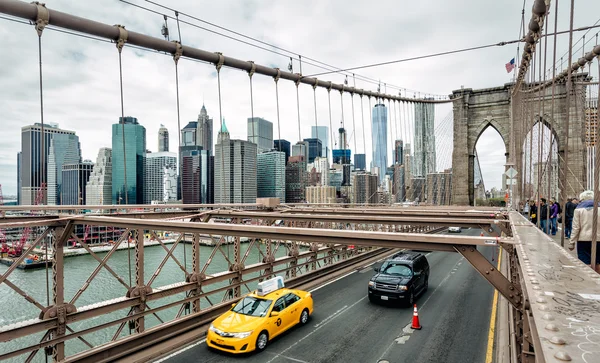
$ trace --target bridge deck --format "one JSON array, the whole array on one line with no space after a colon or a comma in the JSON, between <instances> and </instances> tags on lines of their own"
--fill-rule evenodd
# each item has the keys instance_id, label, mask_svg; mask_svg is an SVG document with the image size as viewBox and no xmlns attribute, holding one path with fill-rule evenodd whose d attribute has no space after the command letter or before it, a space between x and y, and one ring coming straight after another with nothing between
<instances>
[{"instance_id":1,"label":"bridge deck","mask_svg":"<svg viewBox=\"0 0 600 363\"><path fill-rule=\"evenodd\" d=\"M546 235L536 228L518 213L514 212L511 215L511 222L517 244L517 251L523 271L524 290L529 292L529 299L536 327L531 330L539 336L538 341L547 361L551 357L564 360L568 355L573 361L586 362L596 361L600 355L600 342L597 338L600 330L600 276Z\"/></svg>"}]
</instances>

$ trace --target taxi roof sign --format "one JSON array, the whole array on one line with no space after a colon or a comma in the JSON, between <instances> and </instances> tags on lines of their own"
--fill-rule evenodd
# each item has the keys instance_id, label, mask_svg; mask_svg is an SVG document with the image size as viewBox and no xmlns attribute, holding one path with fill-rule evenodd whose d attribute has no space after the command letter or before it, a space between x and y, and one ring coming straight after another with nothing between
<instances>
[{"instance_id":1,"label":"taxi roof sign","mask_svg":"<svg viewBox=\"0 0 600 363\"><path fill-rule=\"evenodd\" d=\"M284 287L284 282L283 277L279 276L275 276L275 277L258 283L257 291L257 295L262 296L264 296L272 292L282 288Z\"/></svg>"}]
</instances>

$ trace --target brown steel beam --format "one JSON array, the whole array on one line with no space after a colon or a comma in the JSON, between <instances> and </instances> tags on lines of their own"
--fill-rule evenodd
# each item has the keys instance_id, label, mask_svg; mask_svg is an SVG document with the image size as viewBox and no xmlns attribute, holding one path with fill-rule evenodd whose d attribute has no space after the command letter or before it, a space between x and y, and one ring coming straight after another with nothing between
<instances>
[{"instance_id":1,"label":"brown steel beam","mask_svg":"<svg viewBox=\"0 0 600 363\"><path fill-rule=\"evenodd\" d=\"M510 281L499 271L479 252L475 246L456 245L454 248L459 253L500 293L517 309L521 309L523 302L523 294L519 285L514 284Z\"/></svg>"},{"instance_id":2,"label":"brown steel beam","mask_svg":"<svg viewBox=\"0 0 600 363\"><path fill-rule=\"evenodd\" d=\"M318 214L318 215L294 213L260 212L245 212L220 210L218 211L210 212L210 215L222 217L239 218L270 219L292 221L328 221L342 223L355 223L368 224L372 223L390 225L408 225L431 226L450 226L473 227L479 228L482 225L508 224L509 220L458 218L448 218L425 216L395 216L360 214L353 215L347 214Z\"/></svg>"},{"instance_id":3,"label":"brown steel beam","mask_svg":"<svg viewBox=\"0 0 600 363\"><path fill-rule=\"evenodd\" d=\"M338 230L306 228L294 228L214 223L191 223L175 221L151 220L133 220L125 218L102 217L96 216L87 216L83 217L76 217L72 220L79 224L86 224L104 226L108 225L116 227L129 228L137 228L153 230L167 230L188 233L199 233L256 238L269 238L281 240L328 243L335 243L343 245L357 245L392 248L407 248L414 249L425 248L429 250L454 251L452 245L495 245L500 242L509 244L513 243L512 239L502 238L430 235L415 233L394 233Z\"/></svg>"},{"instance_id":4,"label":"brown steel beam","mask_svg":"<svg viewBox=\"0 0 600 363\"><path fill-rule=\"evenodd\" d=\"M437 217L435 216L448 217L471 218L486 219L508 219L508 216L503 212L491 210L487 211L467 210L441 210L435 209L431 210L407 208L381 208L378 206L366 206L363 208L325 208L303 207L297 208L281 209L281 212L287 214L303 213L318 214L345 214L368 215L381 215L385 216L394 215L426 216Z\"/></svg>"}]
</instances>

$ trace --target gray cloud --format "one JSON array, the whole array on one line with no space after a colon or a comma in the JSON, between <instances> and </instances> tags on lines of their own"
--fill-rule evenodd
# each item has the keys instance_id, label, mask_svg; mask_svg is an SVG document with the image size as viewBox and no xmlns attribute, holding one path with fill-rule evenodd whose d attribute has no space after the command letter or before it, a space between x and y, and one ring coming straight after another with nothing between
<instances>
[{"instance_id":1,"label":"gray cloud","mask_svg":"<svg viewBox=\"0 0 600 363\"><path fill-rule=\"evenodd\" d=\"M368 2L348 1L220 1L202 5L190 0L172 0L169 6L235 30L340 67L347 67L421 55L517 38L520 22L521 2L493 2L476 0L403 2L397 1ZM43 36L45 122L59 122L62 128L75 130L82 141L83 157L94 160L100 146L111 146L111 126L120 116L120 103L117 52L114 45L46 30ZM20 147L20 127L39 121L37 35L31 26L0 20L0 124L4 133L0 146L0 180L6 193L16 193L16 154ZM356 73L408 88L436 94L447 94L461 86L476 88L497 86L512 80L503 67L516 53L516 46L507 46L448 56L361 70ZM148 148L156 151L158 126L164 123L170 131L171 145L177 145L177 122L175 92L174 65L170 56L125 47L123 58L125 114L137 117L147 130ZM218 129L219 110L215 66L183 59L179 64L180 82L181 126L196 118L204 102ZM50 8L110 24L124 24L128 29L159 37L162 17L113 0L99 0L93 8L83 1L54 0L46 4ZM254 76L254 114L273 121L275 134L294 142L298 139L297 111L295 85L280 81L280 132L277 126L274 81L265 77ZM246 118L250 116L249 82L246 73L224 68L221 72L222 110L232 137L246 139ZM184 44L286 69L288 58L254 48L181 23L181 31ZM354 98L356 133L352 127L351 98L345 94L343 104L346 127L356 138L359 153L366 148L369 162L371 151L368 99L363 99L366 139L363 143L359 98ZM498 175L496 161L484 162L483 158L495 156L502 143L497 141L477 144L487 188L492 188ZM315 124L312 87L300 86L301 137L310 136L310 126ZM596 0L587 0L576 3L576 26L590 25L596 20L598 5ZM317 89L317 123L329 125L327 91ZM332 125L337 128L341 120L340 93L331 93ZM444 119L451 106L438 106L435 119ZM342 83L344 77L337 73L318 78ZM303 74L319 73L323 70L304 63ZM569 23L564 10L560 15L559 29L565 29ZM176 23L169 19L170 34L174 40L177 36ZM357 81L357 87L374 90L376 85ZM566 49L566 36L560 37L559 54ZM144 6L152 6L140 0L131 1Z\"/></svg>"}]
</instances>

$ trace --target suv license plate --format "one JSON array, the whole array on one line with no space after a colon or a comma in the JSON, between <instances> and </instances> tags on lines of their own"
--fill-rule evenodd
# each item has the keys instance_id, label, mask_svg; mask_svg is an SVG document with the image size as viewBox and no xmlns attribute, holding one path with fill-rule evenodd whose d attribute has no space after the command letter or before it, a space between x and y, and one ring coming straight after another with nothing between
<instances>
[{"instance_id":1,"label":"suv license plate","mask_svg":"<svg viewBox=\"0 0 600 363\"><path fill-rule=\"evenodd\" d=\"M388 300L388 296L381 296L381 299L384 300Z\"/></svg>"}]
</instances>

